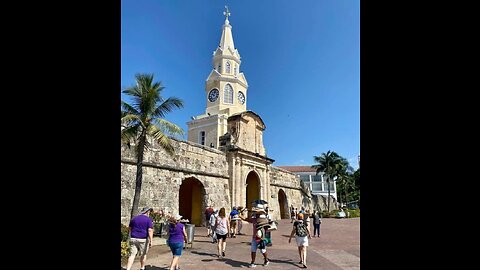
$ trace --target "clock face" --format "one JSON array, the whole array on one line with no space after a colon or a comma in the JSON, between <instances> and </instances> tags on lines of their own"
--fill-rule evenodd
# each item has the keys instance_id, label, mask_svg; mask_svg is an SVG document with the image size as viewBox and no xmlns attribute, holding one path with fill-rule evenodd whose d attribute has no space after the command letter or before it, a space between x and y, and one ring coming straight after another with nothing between
<instances>
[{"instance_id":1,"label":"clock face","mask_svg":"<svg viewBox=\"0 0 480 270\"><path fill-rule=\"evenodd\" d=\"M238 93L238 100L240 104L244 104L245 102L245 98L244 94L240 91Z\"/></svg>"},{"instance_id":2,"label":"clock face","mask_svg":"<svg viewBox=\"0 0 480 270\"><path fill-rule=\"evenodd\" d=\"M215 102L217 99L219 95L219 93L218 89L213 89L209 92L208 97L209 101L211 102Z\"/></svg>"}]
</instances>

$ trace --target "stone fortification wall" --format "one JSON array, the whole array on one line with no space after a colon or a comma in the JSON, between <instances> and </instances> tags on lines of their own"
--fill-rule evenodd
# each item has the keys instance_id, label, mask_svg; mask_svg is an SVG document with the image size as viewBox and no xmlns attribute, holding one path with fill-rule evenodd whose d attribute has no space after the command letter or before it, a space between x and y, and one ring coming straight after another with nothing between
<instances>
[{"instance_id":1,"label":"stone fortification wall","mask_svg":"<svg viewBox=\"0 0 480 270\"><path fill-rule=\"evenodd\" d=\"M187 178L194 177L202 183L205 190L202 196L204 205L214 202L217 205L230 205L229 187L228 178L228 167L225 154L220 151L189 142L183 141L171 140L176 152L172 157L154 145L152 150L145 152L144 158L142 191L140 200L139 207L149 206L157 210L164 209L173 213L177 213L179 209L179 190L183 180ZM121 222L125 224L129 222L135 187L136 165L136 160L133 150L123 145L121 151Z\"/></svg>"}]
</instances>

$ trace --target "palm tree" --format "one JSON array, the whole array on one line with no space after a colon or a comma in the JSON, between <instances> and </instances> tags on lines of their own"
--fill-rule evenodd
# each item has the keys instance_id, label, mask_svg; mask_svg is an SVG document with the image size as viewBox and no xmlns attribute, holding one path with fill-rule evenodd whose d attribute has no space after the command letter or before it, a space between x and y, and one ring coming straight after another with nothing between
<instances>
[{"instance_id":1,"label":"palm tree","mask_svg":"<svg viewBox=\"0 0 480 270\"><path fill-rule=\"evenodd\" d=\"M336 174L337 178L341 184L345 195L345 202L347 205L348 201L348 188L350 188L352 183L351 184L352 176L354 171L353 167L350 166L348 160L342 157L340 157L340 161L336 165L335 176Z\"/></svg>"},{"instance_id":2,"label":"palm tree","mask_svg":"<svg viewBox=\"0 0 480 270\"><path fill-rule=\"evenodd\" d=\"M131 104L122 101L121 124L122 122L121 133L122 143L126 143L130 146L131 141L134 143L137 160L136 180L135 189L131 214L131 219L137 214L141 191L143 176L143 167L144 151L149 149L151 145L148 140L151 136L158 144L162 148L172 156L174 153L174 149L169 139L168 135L181 135L184 133L182 129L176 125L164 119L165 115L174 109L183 107L183 101L175 97L171 97L165 100L161 97L161 92L164 88L160 82L153 82L153 74L135 74L136 84L123 90L122 93L131 96L132 100Z\"/></svg>"},{"instance_id":3,"label":"palm tree","mask_svg":"<svg viewBox=\"0 0 480 270\"><path fill-rule=\"evenodd\" d=\"M327 206L328 212L330 212L330 192L331 188L330 185L330 181L336 176L336 172L338 165L341 161L341 157L335 152L330 150L326 153L323 153L319 156L314 156L314 162L319 163L311 167L316 169L317 176L320 172L324 172L327 180L328 191Z\"/></svg>"}]
</instances>

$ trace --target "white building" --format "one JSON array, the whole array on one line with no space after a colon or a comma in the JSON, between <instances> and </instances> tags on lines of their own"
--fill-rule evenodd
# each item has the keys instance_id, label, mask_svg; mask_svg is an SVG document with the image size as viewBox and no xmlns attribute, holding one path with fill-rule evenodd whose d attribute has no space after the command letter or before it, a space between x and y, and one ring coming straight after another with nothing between
<instances>
[{"instance_id":1,"label":"white building","mask_svg":"<svg viewBox=\"0 0 480 270\"><path fill-rule=\"evenodd\" d=\"M309 166L277 166L280 168L284 169L293 173L299 175L300 178L311 191L315 195L319 195L327 197L328 195L328 184L325 178L323 173L316 174L316 169ZM330 181L330 195L337 200L336 183L335 181Z\"/></svg>"}]
</instances>

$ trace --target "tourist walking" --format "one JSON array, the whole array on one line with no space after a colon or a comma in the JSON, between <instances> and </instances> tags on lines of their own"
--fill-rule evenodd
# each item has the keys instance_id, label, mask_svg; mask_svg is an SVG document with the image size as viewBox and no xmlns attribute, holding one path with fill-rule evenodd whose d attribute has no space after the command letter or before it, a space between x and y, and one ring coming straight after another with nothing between
<instances>
[{"instance_id":1,"label":"tourist walking","mask_svg":"<svg viewBox=\"0 0 480 270\"><path fill-rule=\"evenodd\" d=\"M205 210L204 214L205 214L206 225L207 229L207 237L208 237L212 236L212 232L210 222L210 218L214 211L213 207L210 204Z\"/></svg>"},{"instance_id":2,"label":"tourist walking","mask_svg":"<svg viewBox=\"0 0 480 270\"><path fill-rule=\"evenodd\" d=\"M231 211L229 216L230 224L230 235L232 238L236 238L237 230L237 226L239 218L239 213L236 207L234 206L232 211Z\"/></svg>"},{"instance_id":3,"label":"tourist walking","mask_svg":"<svg viewBox=\"0 0 480 270\"><path fill-rule=\"evenodd\" d=\"M259 248L264 258L264 266L268 266L269 262L267 251L267 245L265 237L265 226L269 226L268 220L265 218L260 218L261 215L266 216L266 211L258 209L252 216L252 224L253 230L251 244L251 262L249 266L251 268L256 267L255 263L256 257L256 252Z\"/></svg>"},{"instance_id":4,"label":"tourist walking","mask_svg":"<svg viewBox=\"0 0 480 270\"><path fill-rule=\"evenodd\" d=\"M307 210L304 210L303 217L304 222L306 227L307 227L308 231L311 232L311 226L310 228L311 222L311 218L312 214L311 214L309 209L305 209ZM310 233L309 236L310 240L312 237L312 236Z\"/></svg>"},{"instance_id":5,"label":"tourist walking","mask_svg":"<svg viewBox=\"0 0 480 270\"><path fill-rule=\"evenodd\" d=\"M293 203L290 208L291 223L293 223L296 219L296 208L294 208Z\"/></svg>"},{"instance_id":6,"label":"tourist walking","mask_svg":"<svg viewBox=\"0 0 480 270\"><path fill-rule=\"evenodd\" d=\"M244 213L248 213L248 208L239 206L238 208L237 206L237 211L239 211L239 218L237 222L237 234L239 235L243 235L242 230L243 226L243 222L245 219L244 215L246 214Z\"/></svg>"},{"instance_id":7,"label":"tourist walking","mask_svg":"<svg viewBox=\"0 0 480 270\"><path fill-rule=\"evenodd\" d=\"M223 206L220 210L216 219L215 226L215 232L218 243L217 244L218 257L225 257L226 243L226 239L229 233L230 229L230 225L227 217L226 216L225 209Z\"/></svg>"},{"instance_id":8,"label":"tourist walking","mask_svg":"<svg viewBox=\"0 0 480 270\"><path fill-rule=\"evenodd\" d=\"M310 236L310 232L308 228L305 224L303 220L303 214L300 213L298 216L298 220L294 222L292 231L291 232L288 242L291 243L291 239L294 235L296 240L296 241L300 258L300 262L298 263L302 264L303 268L307 268L307 264L306 261L307 257L308 237Z\"/></svg>"},{"instance_id":9,"label":"tourist walking","mask_svg":"<svg viewBox=\"0 0 480 270\"><path fill-rule=\"evenodd\" d=\"M176 215L174 216L170 216L168 221L169 223L169 229L168 234L169 232L167 243L170 248L173 257L170 266L170 270L180 270L179 264L179 260L181 256L184 245L187 241L187 236L184 225L180 221L182 215Z\"/></svg>"},{"instance_id":10,"label":"tourist walking","mask_svg":"<svg viewBox=\"0 0 480 270\"><path fill-rule=\"evenodd\" d=\"M140 265L142 270L145 269L146 257L148 251L152 244L153 234L153 224L152 219L148 216L154 209L148 207L144 207L141 212L141 214L136 216L131 220L129 224L130 234L130 238L129 242L130 246L130 255L127 262L126 270L130 270L134 262L134 260L137 254L137 252L140 257Z\"/></svg>"},{"instance_id":11,"label":"tourist walking","mask_svg":"<svg viewBox=\"0 0 480 270\"><path fill-rule=\"evenodd\" d=\"M313 215L313 219L314 231L313 236L315 236L315 234L318 238L320 234L320 226L322 221L321 218L321 213L320 215L319 211L315 210Z\"/></svg>"},{"instance_id":12,"label":"tourist walking","mask_svg":"<svg viewBox=\"0 0 480 270\"><path fill-rule=\"evenodd\" d=\"M217 236L215 232L215 229L216 219L218 216L218 210L214 210L214 211L210 217L210 221L209 221L212 233L211 232L212 239L212 243L216 243L217 241Z\"/></svg>"}]
</instances>

